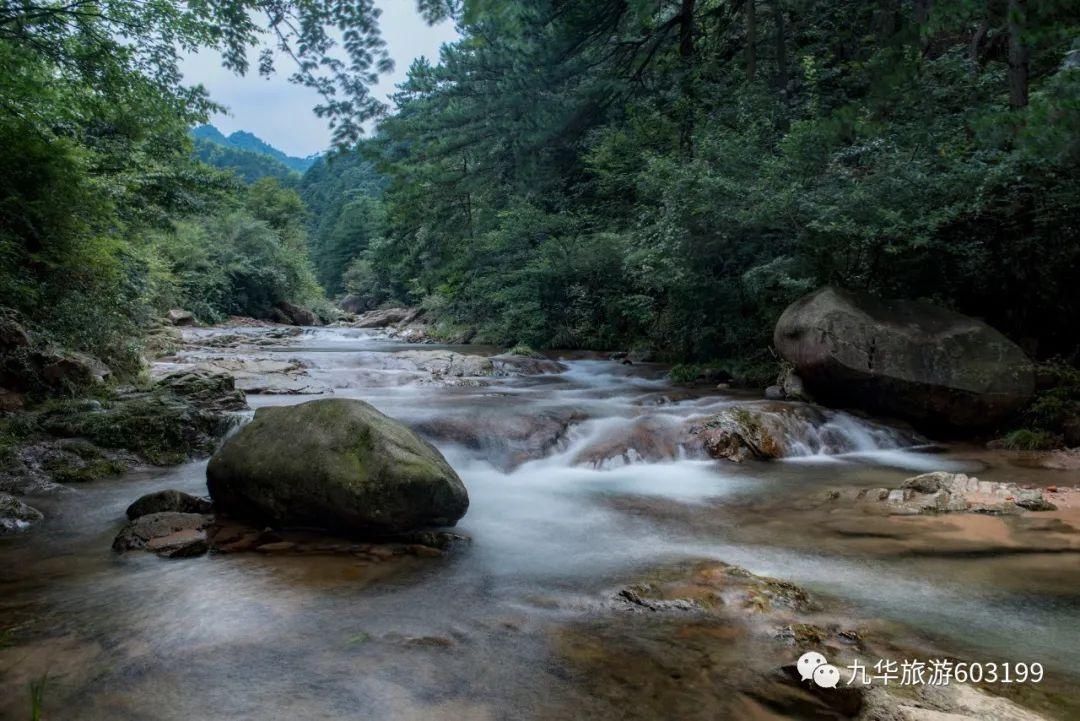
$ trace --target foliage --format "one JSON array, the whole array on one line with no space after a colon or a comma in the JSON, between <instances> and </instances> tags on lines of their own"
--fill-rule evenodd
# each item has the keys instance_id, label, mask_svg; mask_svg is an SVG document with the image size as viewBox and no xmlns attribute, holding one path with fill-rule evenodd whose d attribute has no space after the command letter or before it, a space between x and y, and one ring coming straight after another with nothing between
<instances>
[{"instance_id":1,"label":"foliage","mask_svg":"<svg viewBox=\"0 0 1080 721\"><path fill-rule=\"evenodd\" d=\"M1008 433L1002 440L1002 445L1005 449L1028 451L1049 450L1060 447L1062 442L1061 437L1042 430L1020 429Z\"/></svg>"},{"instance_id":2,"label":"foliage","mask_svg":"<svg viewBox=\"0 0 1080 721\"><path fill-rule=\"evenodd\" d=\"M310 211L311 253L318 278L330 294L339 294L344 290L369 298L371 308L386 299L383 277L368 277L371 267L368 250L380 242L385 223L385 213L380 199L386 182L364 156L362 148L356 152L336 154L319 158L303 177L299 187L299 192Z\"/></svg>"},{"instance_id":3,"label":"foliage","mask_svg":"<svg viewBox=\"0 0 1080 721\"><path fill-rule=\"evenodd\" d=\"M794 298L827 282L897 297L926 298L984 318L1041 356L1076 353L1080 337L1069 329L1080 308L1080 248L1077 126L1080 121L1080 70L1070 54L1080 17L1075 5L1053 2L1028 9L1018 33L1010 34L1009 16L996 5L957 0L930 3L780 2L569 0L473 0L457 8L463 40L444 48L438 63L417 60L395 99L400 111L380 124L380 136L366 147L390 182L384 194L364 207L361 218L383 217L382 228L346 234L363 241L336 244L319 276L331 288L333 267L347 267L352 288L370 298L437 303L448 320L473 326L496 343L580 347L652 346L674 360L765 357L776 316ZM1020 69L1005 62L1009 43L1023 45L1032 61Z\"/></svg>"},{"instance_id":4,"label":"foliage","mask_svg":"<svg viewBox=\"0 0 1080 721\"><path fill-rule=\"evenodd\" d=\"M299 179L298 173L271 157L265 155L218 144L196 137L194 141L195 157L200 161L214 167L235 172L240 179L248 184L265 177L275 178L284 186L295 186Z\"/></svg>"},{"instance_id":5,"label":"foliage","mask_svg":"<svg viewBox=\"0 0 1080 721\"><path fill-rule=\"evenodd\" d=\"M306 210L296 191L283 188L270 178L263 178L247 188L241 196L225 199L210 213L181 220L174 227L154 236L150 245L165 267L158 280L168 305L187 308L205 321L219 321L229 314L268 318L282 301L312 306L322 297L307 255Z\"/></svg>"}]
</instances>

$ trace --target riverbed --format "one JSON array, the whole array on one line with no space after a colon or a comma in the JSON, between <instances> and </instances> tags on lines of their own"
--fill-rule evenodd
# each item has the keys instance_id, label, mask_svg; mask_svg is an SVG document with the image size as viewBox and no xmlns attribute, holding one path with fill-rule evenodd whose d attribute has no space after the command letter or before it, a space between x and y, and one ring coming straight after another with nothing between
<instances>
[{"instance_id":1,"label":"riverbed","mask_svg":"<svg viewBox=\"0 0 1080 721\"><path fill-rule=\"evenodd\" d=\"M678 677L634 656L633 643L669 621L620 611L617 590L659 569L709 558L798 584L844 613L875 621L904 642L976 660L1040 662L1058 694L1080 682L1080 553L1067 547L1027 548L1021 553L929 552L911 522L875 521L874 533L859 531L860 518L814 502L818 492L836 486L894 487L907 477L929 470L965 471L985 479L1076 486L1080 473L1025 470L977 448L917 448L873 421L846 414L831 417L828 428L797 428L799 455L781 461L733 463L686 456L678 447L599 453L613 439L662 429L751 398L734 391L690 391L670 386L662 367L567 354L559 372L474 379L434 375L394 360L406 347L371 331L343 328L311 329L275 344L204 347L199 344L228 333L257 338L266 328L217 328L186 331L189 349L164 362L162 369L241 358L292 363L291 386L248 396L250 406L291 404L329 395L361 399L417 429L440 429L432 438L467 485L472 505L456 530L471 539L444 556L370 565L349 557L241 554L174 560L109 550L128 504L144 493L169 488L205 495L205 461L145 470L32 501L48 518L31 532L0 540L0 611L10 632L0 644L0 719L29 719L29 685L45 678L44 718L65 721L190 721L194 719L498 719L659 718L679 698L703 718L750 717L735 681L748 669L763 673L798 656L782 645L716 640L709 661L732 686ZM1039 700L1040 712L1065 720L1076 708L1073 696ZM428 350L491 354L497 349L423 347ZM558 429L535 433L530 421L541 416ZM471 423L484 428L481 434L446 433ZM772 709L770 718L816 717ZM830 438L842 438L846 453L830 452ZM258 365L248 365L247 383L258 385ZM693 665L675 643L670 655Z\"/></svg>"}]
</instances>

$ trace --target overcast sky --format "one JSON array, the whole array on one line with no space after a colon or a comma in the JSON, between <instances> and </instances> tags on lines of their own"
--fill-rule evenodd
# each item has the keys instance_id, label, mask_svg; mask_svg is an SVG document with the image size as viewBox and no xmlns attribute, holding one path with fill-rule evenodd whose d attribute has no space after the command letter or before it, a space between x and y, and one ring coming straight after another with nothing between
<instances>
[{"instance_id":1,"label":"overcast sky","mask_svg":"<svg viewBox=\"0 0 1080 721\"><path fill-rule=\"evenodd\" d=\"M330 132L324 120L315 116L311 109L319 102L319 96L311 90L288 82L291 69L287 61L279 61L276 75L269 79L260 77L255 66L246 77L239 77L222 68L218 54L205 52L187 59L183 66L186 83L205 85L215 101L228 107L230 112L213 116L211 122L227 135L236 130L247 130L288 154L302 157L325 150L330 145ZM376 0L383 11L380 23L390 54L396 65L394 73L382 77L373 92L378 98L386 98L403 79L412 61L421 55L436 62L441 44L458 39L452 22L431 27L417 14L415 0Z\"/></svg>"}]
</instances>

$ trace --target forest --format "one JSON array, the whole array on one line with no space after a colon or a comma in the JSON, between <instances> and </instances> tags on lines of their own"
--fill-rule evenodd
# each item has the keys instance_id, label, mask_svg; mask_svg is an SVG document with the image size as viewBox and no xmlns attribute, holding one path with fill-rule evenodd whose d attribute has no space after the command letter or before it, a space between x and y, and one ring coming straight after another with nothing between
<instances>
[{"instance_id":1,"label":"forest","mask_svg":"<svg viewBox=\"0 0 1080 721\"><path fill-rule=\"evenodd\" d=\"M1080 9L1078 0L0 0L0 721L368 721L659 721L1068 721L1080 718Z\"/></svg>"},{"instance_id":2,"label":"forest","mask_svg":"<svg viewBox=\"0 0 1080 721\"><path fill-rule=\"evenodd\" d=\"M283 48L300 48L294 79L322 92L338 144L318 161L262 156L240 143L189 134L216 106L200 87L179 83L178 47L214 47L234 71L248 71L250 48L266 42L244 15L262 9L258 1L218 1L181 10L114 0L100 3L5 3L0 11L1 123L0 301L61 345L94 354L123 374L137 371L140 340L165 309L183 306L208 323L233 314L266 317L279 302L304 304L331 321L333 300L350 293L364 309L390 304L419 305L451 328L475 328L475 342L543 348L649 349L668 362L730 364L771 373L770 337L776 318L790 301L827 283L889 297L925 299L985 319L1038 359L1075 364L1078 353L1080 157L1080 9L1065 0L886 0L842 3L795 0L574 1L429 0L418 5L431 21L454 17L462 37L435 58L415 61L389 107L367 94L367 85L389 62L370 2L293 4L272 25ZM333 37L316 22L281 32L290 17L355 29L339 49L350 62L333 59ZM264 47L259 71L275 71Z\"/></svg>"}]
</instances>

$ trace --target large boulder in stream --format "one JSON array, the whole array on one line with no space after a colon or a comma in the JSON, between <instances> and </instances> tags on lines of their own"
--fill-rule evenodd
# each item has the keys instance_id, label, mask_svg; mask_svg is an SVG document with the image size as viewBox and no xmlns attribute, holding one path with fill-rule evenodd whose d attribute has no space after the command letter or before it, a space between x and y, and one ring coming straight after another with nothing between
<instances>
[{"instance_id":1,"label":"large boulder in stream","mask_svg":"<svg viewBox=\"0 0 1080 721\"><path fill-rule=\"evenodd\" d=\"M259 408L252 422L240 430L212 458L207 469L208 487L217 511L277 526L315 527L349 534L375 536L435 526L453 526L466 512L469 501L464 484L438 451L412 431L361 400L323 399L292 406Z\"/></svg>"},{"instance_id":2,"label":"large boulder in stream","mask_svg":"<svg viewBox=\"0 0 1080 721\"><path fill-rule=\"evenodd\" d=\"M925 426L961 428L987 425L1000 420L1022 407L1033 396L1035 381L1032 363L1018 346L981 321L930 304L914 301L889 301L827 287L792 303L781 316L774 331L774 345L782 357L791 362L813 397L833 405L846 405L900 417Z\"/></svg>"}]
</instances>

